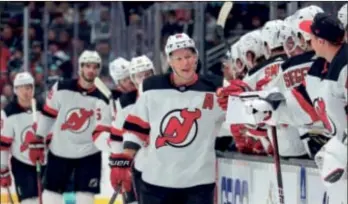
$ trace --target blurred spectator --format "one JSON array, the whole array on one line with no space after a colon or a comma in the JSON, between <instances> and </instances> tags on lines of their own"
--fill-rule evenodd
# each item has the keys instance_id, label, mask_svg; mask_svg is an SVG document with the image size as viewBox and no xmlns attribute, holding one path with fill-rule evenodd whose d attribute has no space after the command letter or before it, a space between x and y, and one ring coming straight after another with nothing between
<instances>
[{"instance_id":1,"label":"blurred spectator","mask_svg":"<svg viewBox=\"0 0 348 204\"><path fill-rule=\"evenodd\" d=\"M3 95L0 95L0 102L1 106L0 104L1 109L4 109L8 103L9 102L7 98Z\"/></svg>"},{"instance_id":2,"label":"blurred spectator","mask_svg":"<svg viewBox=\"0 0 348 204\"><path fill-rule=\"evenodd\" d=\"M111 24L110 16L110 12L108 8L103 7L103 9L101 9L100 16L100 21L96 23L92 24L92 29L91 42L96 42L97 40L104 39L109 39L111 35L111 28L110 24Z\"/></svg>"},{"instance_id":3,"label":"blurred spectator","mask_svg":"<svg viewBox=\"0 0 348 204\"><path fill-rule=\"evenodd\" d=\"M108 76L109 74L108 69L109 63L112 59L113 61L113 54L112 54L109 40L100 40L96 42L96 46L95 48L97 52L98 52L101 57L102 61L102 64L101 75Z\"/></svg>"},{"instance_id":4,"label":"blurred spectator","mask_svg":"<svg viewBox=\"0 0 348 204\"><path fill-rule=\"evenodd\" d=\"M205 40L207 44L207 49L208 49L212 47L217 44L216 31L216 18L210 13L208 11L205 15L206 29Z\"/></svg>"},{"instance_id":5,"label":"blurred spectator","mask_svg":"<svg viewBox=\"0 0 348 204\"><path fill-rule=\"evenodd\" d=\"M161 35L162 33L162 36L168 35L172 35L176 33L182 32L182 28L178 23L176 17L176 13L175 11L171 11L167 13L165 22L166 22L162 28Z\"/></svg>"},{"instance_id":6,"label":"blurred spectator","mask_svg":"<svg viewBox=\"0 0 348 204\"><path fill-rule=\"evenodd\" d=\"M12 85L8 84L5 84L2 89L2 94L8 101L12 100L13 96L14 92L13 94L13 89Z\"/></svg>"}]
</instances>

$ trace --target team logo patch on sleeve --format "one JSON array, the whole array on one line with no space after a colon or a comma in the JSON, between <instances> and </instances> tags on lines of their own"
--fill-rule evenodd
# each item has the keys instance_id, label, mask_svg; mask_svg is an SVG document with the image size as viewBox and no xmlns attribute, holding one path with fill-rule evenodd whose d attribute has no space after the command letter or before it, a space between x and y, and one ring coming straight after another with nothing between
<instances>
[{"instance_id":1,"label":"team logo patch on sleeve","mask_svg":"<svg viewBox=\"0 0 348 204\"><path fill-rule=\"evenodd\" d=\"M327 114L326 108L326 104L323 98L316 98L315 100L314 98L313 104L316 112L323 124L325 128L328 132L328 133L332 135L336 135L336 127L334 123L331 119Z\"/></svg>"},{"instance_id":2,"label":"team logo patch on sleeve","mask_svg":"<svg viewBox=\"0 0 348 204\"><path fill-rule=\"evenodd\" d=\"M94 112L93 110L87 110L84 108L74 108L70 110L67 113L65 122L61 125L61 130L68 130L74 133L81 133L85 131L89 126L91 122L91 117L93 116Z\"/></svg>"},{"instance_id":3,"label":"team logo patch on sleeve","mask_svg":"<svg viewBox=\"0 0 348 204\"><path fill-rule=\"evenodd\" d=\"M160 125L160 134L157 138L155 144L157 149L168 145L176 148L180 148L185 147L191 144L195 139L197 135L198 131L198 125L197 120L202 116L201 110L195 108L194 110L190 110L186 108L187 109L179 109L173 110L167 113L163 118Z\"/></svg>"}]
</instances>

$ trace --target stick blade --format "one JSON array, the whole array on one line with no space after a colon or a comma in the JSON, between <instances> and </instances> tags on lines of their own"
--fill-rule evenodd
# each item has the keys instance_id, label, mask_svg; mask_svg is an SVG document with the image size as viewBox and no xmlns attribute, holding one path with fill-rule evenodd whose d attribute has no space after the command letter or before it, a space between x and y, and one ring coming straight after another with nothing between
<instances>
[{"instance_id":1,"label":"stick blade","mask_svg":"<svg viewBox=\"0 0 348 204\"><path fill-rule=\"evenodd\" d=\"M233 6L233 3L231 2L225 2L221 8L219 14L217 21L217 25L221 26L223 29L225 26L225 24L228 16Z\"/></svg>"},{"instance_id":2,"label":"stick blade","mask_svg":"<svg viewBox=\"0 0 348 204\"><path fill-rule=\"evenodd\" d=\"M96 77L94 81L94 84L101 93L102 91L102 93L105 97L110 98L112 94L110 90L109 89L99 77Z\"/></svg>"}]
</instances>

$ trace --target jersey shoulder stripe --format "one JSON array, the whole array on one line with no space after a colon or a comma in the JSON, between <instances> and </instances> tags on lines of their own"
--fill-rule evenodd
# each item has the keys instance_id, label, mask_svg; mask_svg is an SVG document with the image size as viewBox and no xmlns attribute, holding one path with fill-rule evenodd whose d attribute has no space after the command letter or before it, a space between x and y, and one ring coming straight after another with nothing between
<instances>
[{"instance_id":1,"label":"jersey shoulder stripe","mask_svg":"<svg viewBox=\"0 0 348 204\"><path fill-rule=\"evenodd\" d=\"M84 93L84 95L97 98L98 99L102 100L106 103L108 104L109 102L109 100L97 89L96 88L91 91L88 91L82 88L78 85L78 80L76 79L69 79L71 80L66 80L58 81L57 91L65 90L78 93Z\"/></svg>"},{"instance_id":2,"label":"jersey shoulder stripe","mask_svg":"<svg viewBox=\"0 0 348 204\"><path fill-rule=\"evenodd\" d=\"M7 117L9 118L11 116L17 115L28 111L20 106L16 100L16 96L10 103L5 106L4 111ZM43 104L41 102L37 102L36 107L37 111L39 111L41 112L43 108Z\"/></svg>"},{"instance_id":3,"label":"jersey shoulder stripe","mask_svg":"<svg viewBox=\"0 0 348 204\"><path fill-rule=\"evenodd\" d=\"M317 56L316 56L314 51L309 51L297 56L291 57L284 62L281 66L282 70L284 71L294 66L301 65L301 64L309 62L314 61L317 59Z\"/></svg>"}]
</instances>

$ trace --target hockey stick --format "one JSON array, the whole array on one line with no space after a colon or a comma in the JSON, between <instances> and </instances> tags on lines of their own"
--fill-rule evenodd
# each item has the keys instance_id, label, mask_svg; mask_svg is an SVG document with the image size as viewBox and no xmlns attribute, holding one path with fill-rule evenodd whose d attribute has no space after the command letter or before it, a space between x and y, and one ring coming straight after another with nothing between
<instances>
[{"instance_id":1,"label":"hockey stick","mask_svg":"<svg viewBox=\"0 0 348 204\"><path fill-rule=\"evenodd\" d=\"M273 126L270 126L271 130L271 135L273 142L274 154L273 159L274 157L274 161L276 172L277 179L279 198L279 204L284 204L283 182L282 177L281 165L280 162L279 149L277 137L278 137L277 134L276 126L275 125L271 125ZM285 99L276 94L270 94L268 98L267 96L267 101L271 104L275 104L279 102L284 100ZM247 96L240 95L239 97L242 99L251 99L256 98L260 99L261 97L258 95L245 95Z\"/></svg>"},{"instance_id":2,"label":"hockey stick","mask_svg":"<svg viewBox=\"0 0 348 204\"><path fill-rule=\"evenodd\" d=\"M10 187L6 187L8 196L10 203L10 204L14 204L14 203L11 192Z\"/></svg>"},{"instance_id":3,"label":"hockey stick","mask_svg":"<svg viewBox=\"0 0 348 204\"><path fill-rule=\"evenodd\" d=\"M229 14L233 7L233 2L225 2L221 8L218 16L216 30L217 36L224 42L226 51L230 51L231 52L230 46L227 40L224 35L224 30L227 18ZM233 71L233 75L234 79L236 77L234 72Z\"/></svg>"},{"instance_id":4,"label":"hockey stick","mask_svg":"<svg viewBox=\"0 0 348 204\"><path fill-rule=\"evenodd\" d=\"M112 94L110 90L109 89L99 77L96 77L94 81L94 84L96 87L105 97L109 99L110 103L112 103L113 113L113 115L116 119L115 115L116 111L116 107L114 99L112 98Z\"/></svg>"},{"instance_id":5,"label":"hockey stick","mask_svg":"<svg viewBox=\"0 0 348 204\"><path fill-rule=\"evenodd\" d=\"M110 199L109 204L114 204L116 200L118 195L121 191L121 185L119 188L115 189L115 190L111 198ZM124 204L126 203L124 202L123 202Z\"/></svg>"},{"instance_id":6,"label":"hockey stick","mask_svg":"<svg viewBox=\"0 0 348 204\"><path fill-rule=\"evenodd\" d=\"M42 204L42 192L41 175L41 165L39 161L37 161L36 164L37 183L38 196L39 200L39 204ZM37 118L36 111L37 113L36 106L36 100L33 98L31 102L31 106L33 121L35 125L37 122Z\"/></svg>"},{"instance_id":7,"label":"hockey stick","mask_svg":"<svg viewBox=\"0 0 348 204\"><path fill-rule=\"evenodd\" d=\"M284 204L284 198L283 187L282 174L280 160L278 144L277 137L277 133L276 126L271 126L272 137L274 149L274 159L276 171L277 180L279 197L279 204Z\"/></svg>"}]
</instances>

